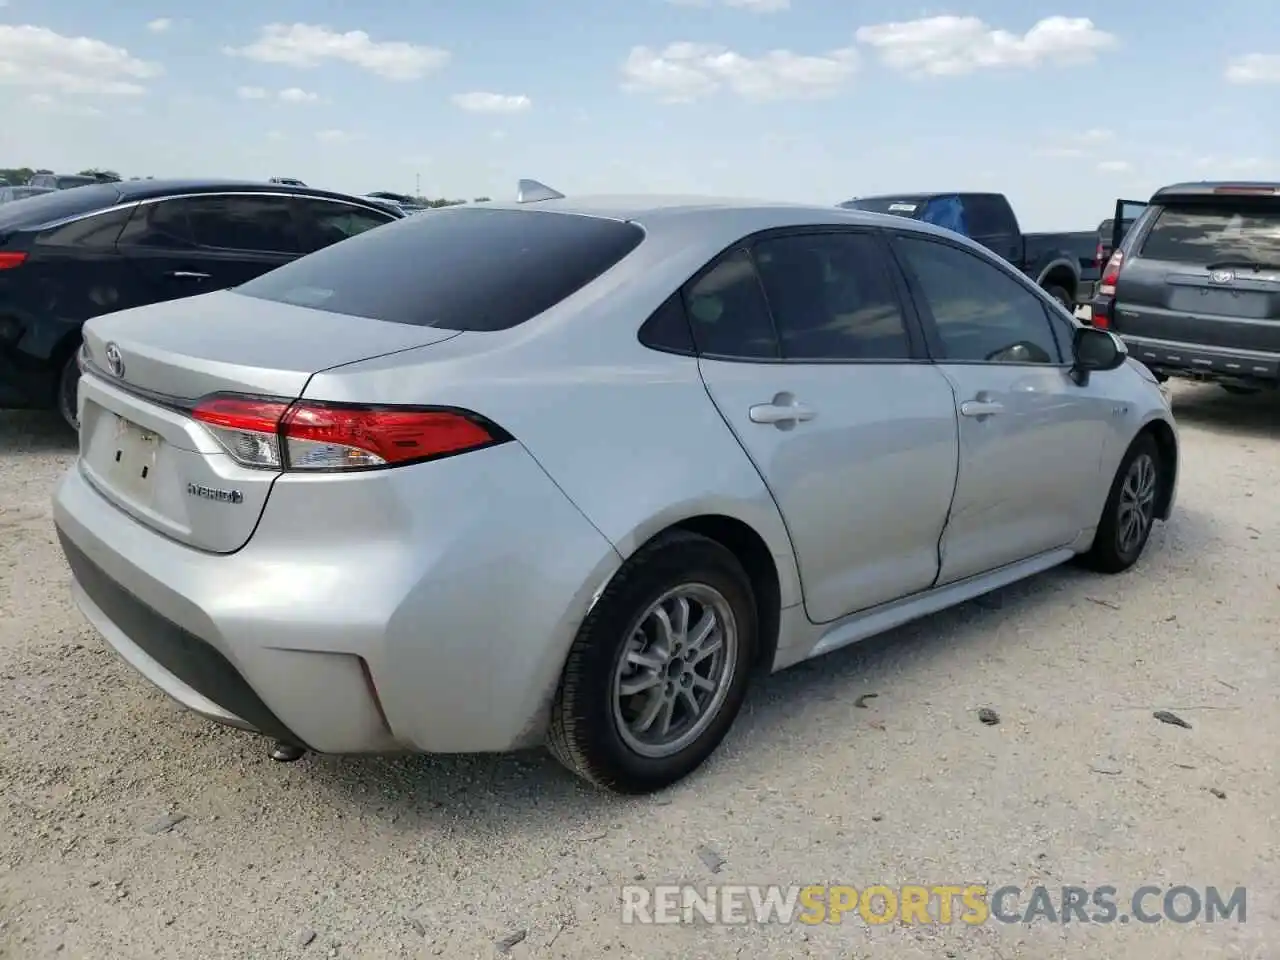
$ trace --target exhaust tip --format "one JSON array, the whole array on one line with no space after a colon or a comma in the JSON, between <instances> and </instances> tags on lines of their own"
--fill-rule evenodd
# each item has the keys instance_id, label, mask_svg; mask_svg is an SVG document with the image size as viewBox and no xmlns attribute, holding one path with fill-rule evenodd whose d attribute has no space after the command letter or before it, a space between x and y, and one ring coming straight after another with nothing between
<instances>
[{"instance_id":1,"label":"exhaust tip","mask_svg":"<svg viewBox=\"0 0 1280 960\"><path fill-rule=\"evenodd\" d=\"M308 752L299 746L281 741L276 741L270 753L270 758L274 761L284 763L292 763L302 758Z\"/></svg>"}]
</instances>

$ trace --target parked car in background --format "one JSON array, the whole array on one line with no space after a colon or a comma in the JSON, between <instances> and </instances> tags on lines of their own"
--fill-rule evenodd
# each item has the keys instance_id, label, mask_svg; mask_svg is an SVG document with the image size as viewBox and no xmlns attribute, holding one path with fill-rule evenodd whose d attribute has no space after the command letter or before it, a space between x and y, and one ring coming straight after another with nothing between
<instances>
[{"instance_id":1,"label":"parked car in background","mask_svg":"<svg viewBox=\"0 0 1280 960\"><path fill-rule=\"evenodd\" d=\"M95 176L86 174L68 175L51 174L34 174L28 181L27 186L39 187L62 190L89 185L99 184L104 181Z\"/></svg>"},{"instance_id":2,"label":"parked car in background","mask_svg":"<svg viewBox=\"0 0 1280 960\"><path fill-rule=\"evenodd\" d=\"M971 238L999 255L1025 273L1070 311L1089 298L1097 275L1095 235L1091 231L1056 233L1023 233L1010 203L1004 195L996 193L932 193L878 196L853 199L840 204L842 208L889 214L934 224Z\"/></svg>"},{"instance_id":3,"label":"parked car in background","mask_svg":"<svg viewBox=\"0 0 1280 960\"><path fill-rule=\"evenodd\" d=\"M83 322L94 315L237 285L294 259L374 227L401 218L402 214L357 198L315 189L230 181L151 181L91 185L54 192L0 207L0 406L54 408L73 426L77 423L76 396L79 373L75 358Z\"/></svg>"},{"instance_id":4,"label":"parked car in background","mask_svg":"<svg viewBox=\"0 0 1280 960\"><path fill-rule=\"evenodd\" d=\"M1280 182L1199 182L1170 185L1156 192L1106 264L1092 308L1094 325L1119 333L1135 356L1161 378L1176 377L1215 382L1232 393L1250 393L1280 386ZM1134 201L1117 201L1118 208Z\"/></svg>"},{"instance_id":5,"label":"parked car in background","mask_svg":"<svg viewBox=\"0 0 1280 960\"><path fill-rule=\"evenodd\" d=\"M19 200L51 192L56 188L46 187L20 186L0 186L0 204L10 203Z\"/></svg>"},{"instance_id":6,"label":"parked car in background","mask_svg":"<svg viewBox=\"0 0 1280 960\"><path fill-rule=\"evenodd\" d=\"M297 178L283 177L271 177L268 182L274 184L280 185L302 187L307 186L304 182Z\"/></svg>"},{"instance_id":7,"label":"parked car in background","mask_svg":"<svg viewBox=\"0 0 1280 960\"><path fill-rule=\"evenodd\" d=\"M53 515L83 613L128 663L180 703L211 719L277 737L281 760L311 748L325 753L502 751L547 742L563 764L592 782L630 794L660 789L693 771L715 750L739 711L752 675L820 655L1078 557L1105 573L1130 568L1174 500L1179 450L1171 413L1155 381L1111 333L1082 326L1014 267L974 242L927 224L831 208L662 198L574 199L522 188L530 203L448 207L371 231L223 292L96 317L85 326L80 457L57 488Z\"/></svg>"}]
</instances>

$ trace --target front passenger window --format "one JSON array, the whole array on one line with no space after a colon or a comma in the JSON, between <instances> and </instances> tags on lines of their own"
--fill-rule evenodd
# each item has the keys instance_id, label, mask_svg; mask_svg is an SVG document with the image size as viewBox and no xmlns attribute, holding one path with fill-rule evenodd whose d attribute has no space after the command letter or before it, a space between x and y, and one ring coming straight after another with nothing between
<instances>
[{"instance_id":1,"label":"front passenger window","mask_svg":"<svg viewBox=\"0 0 1280 960\"><path fill-rule=\"evenodd\" d=\"M946 243L898 235L894 244L916 281L916 294L922 296L937 328L947 360L962 362L994 362L1024 364L1060 363L1060 354L1049 324L1047 309L1038 297L1000 269L977 256Z\"/></svg>"}]
</instances>

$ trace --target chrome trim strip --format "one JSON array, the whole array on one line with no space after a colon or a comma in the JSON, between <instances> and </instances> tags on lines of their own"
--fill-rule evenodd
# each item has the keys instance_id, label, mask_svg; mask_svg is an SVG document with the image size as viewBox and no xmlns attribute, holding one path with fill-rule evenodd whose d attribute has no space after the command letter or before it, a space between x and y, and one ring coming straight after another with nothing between
<instances>
[{"instance_id":1,"label":"chrome trim strip","mask_svg":"<svg viewBox=\"0 0 1280 960\"><path fill-rule=\"evenodd\" d=\"M392 219L406 219L407 215L396 216L395 212L382 205L360 202L355 198L350 199L294 192L238 189L234 190L204 191L177 193L131 200L115 204L110 207L66 217L39 225L41 230L52 229L126 209L131 209L144 205L173 200L212 197L218 198L236 196L245 196L308 199L347 205L369 212L380 213Z\"/></svg>"}]
</instances>

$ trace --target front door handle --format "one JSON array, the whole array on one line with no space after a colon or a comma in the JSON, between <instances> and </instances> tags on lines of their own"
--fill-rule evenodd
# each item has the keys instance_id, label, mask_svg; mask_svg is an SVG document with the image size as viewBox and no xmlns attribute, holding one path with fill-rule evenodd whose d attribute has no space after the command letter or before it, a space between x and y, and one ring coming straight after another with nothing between
<instances>
[{"instance_id":1,"label":"front door handle","mask_svg":"<svg viewBox=\"0 0 1280 960\"><path fill-rule=\"evenodd\" d=\"M203 280L211 278L209 274L201 272L180 270L167 272L166 276L177 279Z\"/></svg>"},{"instance_id":2,"label":"front door handle","mask_svg":"<svg viewBox=\"0 0 1280 960\"><path fill-rule=\"evenodd\" d=\"M1004 405L997 401L974 399L962 403L960 409L962 415L968 417L983 417L1004 412Z\"/></svg>"},{"instance_id":3,"label":"front door handle","mask_svg":"<svg viewBox=\"0 0 1280 960\"><path fill-rule=\"evenodd\" d=\"M798 401L789 393L783 392L776 395L770 402L751 406L749 410L749 416L752 422L760 424L771 424L787 430L797 423L812 420L817 415L813 409Z\"/></svg>"}]
</instances>

